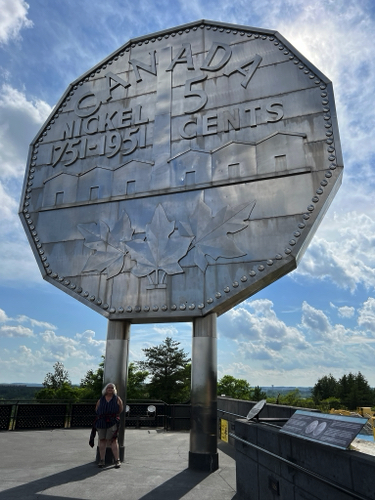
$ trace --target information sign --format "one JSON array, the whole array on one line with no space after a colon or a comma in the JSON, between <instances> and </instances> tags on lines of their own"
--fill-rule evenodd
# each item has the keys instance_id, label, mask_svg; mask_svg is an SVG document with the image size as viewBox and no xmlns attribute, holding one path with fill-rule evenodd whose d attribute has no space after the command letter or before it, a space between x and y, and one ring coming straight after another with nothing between
<instances>
[{"instance_id":1,"label":"information sign","mask_svg":"<svg viewBox=\"0 0 375 500\"><path fill-rule=\"evenodd\" d=\"M301 410L297 410L280 431L280 432L304 438L305 439L322 443L331 446L343 449L347 448L366 423L368 419L361 417L351 417L338 415L324 414L318 414L314 412L305 411Z\"/></svg>"}]
</instances>

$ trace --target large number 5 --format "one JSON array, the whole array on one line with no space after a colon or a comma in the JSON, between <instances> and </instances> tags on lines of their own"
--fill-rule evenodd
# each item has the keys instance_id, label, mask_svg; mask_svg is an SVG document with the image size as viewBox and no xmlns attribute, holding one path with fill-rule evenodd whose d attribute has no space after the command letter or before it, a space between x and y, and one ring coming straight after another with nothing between
<instances>
[{"instance_id":1,"label":"large number 5","mask_svg":"<svg viewBox=\"0 0 375 500\"><path fill-rule=\"evenodd\" d=\"M205 106L207 102L208 98L207 93L203 90L192 90L192 85L196 83L202 82L207 79L207 75L201 76L186 80L185 87L184 97L198 97L202 100L197 106L192 109L184 112L185 114L189 114L197 112Z\"/></svg>"}]
</instances>

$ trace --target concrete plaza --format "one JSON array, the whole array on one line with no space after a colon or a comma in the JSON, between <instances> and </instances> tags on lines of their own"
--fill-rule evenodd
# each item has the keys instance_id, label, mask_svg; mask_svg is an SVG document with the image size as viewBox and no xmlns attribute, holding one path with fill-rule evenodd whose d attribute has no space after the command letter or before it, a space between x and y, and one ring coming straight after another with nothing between
<instances>
[{"instance_id":1,"label":"concrete plaza","mask_svg":"<svg viewBox=\"0 0 375 500\"><path fill-rule=\"evenodd\" d=\"M234 500L236 496L236 472L232 446L219 442L219 469L213 473L198 472L188 469L189 432L166 432L162 430L134 429L127 429L125 436L125 460L120 469L110 466L100 470L95 463L97 439L93 450L88 444L90 429L57 429L36 431L4 431L0 433L1 450L0 461L0 500L102 500L107 497L128 500L212 500Z\"/></svg>"}]
</instances>

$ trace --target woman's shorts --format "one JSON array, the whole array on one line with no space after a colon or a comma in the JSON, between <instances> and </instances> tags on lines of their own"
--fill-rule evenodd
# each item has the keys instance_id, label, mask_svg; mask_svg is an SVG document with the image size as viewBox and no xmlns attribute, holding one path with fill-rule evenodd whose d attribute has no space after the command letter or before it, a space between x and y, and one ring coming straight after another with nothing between
<instances>
[{"instance_id":1,"label":"woman's shorts","mask_svg":"<svg viewBox=\"0 0 375 500\"><path fill-rule=\"evenodd\" d=\"M97 429L99 440L104 440L102 439L110 440L112 439L115 432L117 428L116 424L109 428L99 429Z\"/></svg>"}]
</instances>

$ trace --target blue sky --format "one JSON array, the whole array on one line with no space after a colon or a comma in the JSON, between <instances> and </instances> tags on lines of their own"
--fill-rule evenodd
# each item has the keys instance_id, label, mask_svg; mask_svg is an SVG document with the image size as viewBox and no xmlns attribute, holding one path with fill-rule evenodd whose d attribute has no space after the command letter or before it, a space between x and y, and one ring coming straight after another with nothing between
<instances>
[{"instance_id":1,"label":"blue sky","mask_svg":"<svg viewBox=\"0 0 375 500\"><path fill-rule=\"evenodd\" d=\"M316 0L310 4L302 0L272 1L237 0L152 1L44 0L0 0L0 256L0 382L41 382L57 360L63 362L73 382L77 384L89 368L96 368L104 351L107 325L106 319L49 284L43 281L18 218L18 210L29 145L69 84L130 39L167 28L201 19L206 19L277 30L333 82L345 167L343 184L297 270L252 297L218 319L218 376L228 374L248 380L251 385L313 386L321 376L331 373L337 378L348 372L362 372L371 385L375 387L375 200L374 151L375 107L373 103L375 84L375 56L371 35L375 29L375 8L371 0ZM133 362L142 358L142 349L160 343L168 335L181 342L181 346L189 353L191 346L191 325L187 323L131 326L130 358Z\"/></svg>"}]
</instances>

